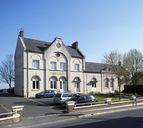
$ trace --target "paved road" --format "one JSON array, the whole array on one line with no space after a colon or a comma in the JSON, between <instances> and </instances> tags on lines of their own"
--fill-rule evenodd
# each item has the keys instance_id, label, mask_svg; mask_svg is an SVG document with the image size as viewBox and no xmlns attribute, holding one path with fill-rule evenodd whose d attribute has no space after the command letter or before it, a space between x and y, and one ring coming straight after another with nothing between
<instances>
[{"instance_id":1,"label":"paved road","mask_svg":"<svg viewBox=\"0 0 143 128\"><path fill-rule=\"evenodd\" d=\"M52 115L35 118L28 118L24 120L21 122L14 124L4 125L0 126L0 127L5 128L76 128L85 128L83 127L92 128L143 128L143 108L137 108L133 110L122 111L122 112L111 113L87 117L82 118L78 118L78 117L75 112L75 115L69 114Z\"/></svg>"},{"instance_id":2,"label":"paved road","mask_svg":"<svg viewBox=\"0 0 143 128\"><path fill-rule=\"evenodd\" d=\"M64 112L66 110L60 106L56 105L53 104L53 100L52 98L48 98L34 99L29 99L21 97L17 97L11 96L9 97L0 97L0 113L2 113L12 111L11 106L20 105L24 105L24 109L23 113L25 118L30 117L41 116L55 114L60 114Z\"/></svg>"},{"instance_id":3,"label":"paved road","mask_svg":"<svg viewBox=\"0 0 143 128\"><path fill-rule=\"evenodd\" d=\"M62 122L58 123L54 123L46 126L40 127L38 128L76 128L74 127L79 128L143 128L143 109L136 109L138 110L133 110L121 112L106 114L98 116L94 116L85 118L78 119L70 121Z\"/></svg>"}]
</instances>

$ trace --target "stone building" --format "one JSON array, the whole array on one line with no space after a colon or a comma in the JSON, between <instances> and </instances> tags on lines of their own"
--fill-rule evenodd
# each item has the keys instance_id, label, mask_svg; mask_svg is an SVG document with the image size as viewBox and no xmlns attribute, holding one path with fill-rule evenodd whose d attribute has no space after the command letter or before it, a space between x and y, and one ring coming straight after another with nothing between
<instances>
[{"instance_id":1,"label":"stone building","mask_svg":"<svg viewBox=\"0 0 143 128\"><path fill-rule=\"evenodd\" d=\"M86 93L92 92L99 93L113 93L118 90L117 79L107 66L106 64L89 62L86 62L85 57L80 50L78 46L78 42L74 42L71 46L66 46L61 38L56 38L51 42L42 41L28 38L24 37L24 31L20 31L18 37L17 44L15 52L15 94L26 97L34 97L36 93L40 92L44 90L52 89L56 89L61 92L66 91Z\"/></svg>"}]
</instances>

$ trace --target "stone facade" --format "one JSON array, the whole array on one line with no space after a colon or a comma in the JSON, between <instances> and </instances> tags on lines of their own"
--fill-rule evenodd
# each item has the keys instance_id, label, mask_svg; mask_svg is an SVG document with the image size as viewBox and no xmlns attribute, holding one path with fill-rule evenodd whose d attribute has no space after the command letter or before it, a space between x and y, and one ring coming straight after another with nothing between
<instances>
[{"instance_id":1,"label":"stone facade","mask_svg":"<svg viewBox=\"0 0 143 128\"><path fill-rule=\"evenodd\" d=\"M85 93L93 92L100 93L110 93L108 92L114 93L118 88L117 84L117 80L115 76L108 68L106 64L94 63L89 62L85 62L85 57L79 49L78 46L78 42L73 43L72 46L66 46L60 38L55 38L52 42L48 42L31 39L24 37L24 32L20 31L18 38L15 54L15 94L26 97L34 97L36 93L40 92L44 90L52 89L56 89L62 92L67 91Z\"/></svg>"}]
</instances>

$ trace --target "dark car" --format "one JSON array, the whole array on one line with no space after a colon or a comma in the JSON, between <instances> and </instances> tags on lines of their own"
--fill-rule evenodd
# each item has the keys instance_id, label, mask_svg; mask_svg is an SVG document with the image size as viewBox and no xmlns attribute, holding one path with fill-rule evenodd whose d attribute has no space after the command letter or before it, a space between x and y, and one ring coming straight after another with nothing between
<instances>
[{"instance_id":1,"label":"dark car","mask_svg":"<svg viewBox=\"0 0 143 128\"><path fill-rule=\"evenodd\" d=\"M94 96L93 95L85 94L81 94L79 95L74 95L71 99L67 100L66 101L64 105L66 105L66 102L70 101L74 101L76 105L77 104L84 103L89 103L97 101L96 100Z\"/></svg>"},{"instance_id":2,"label":"dark car","mask_svg":"<svg viewBox=\"0 0 143 128\"><path fill-rule=\"evenodd\" d=\"M43 91L41 92L36 94L35 97L38 98L44 98L53 97L57 94L57 90L45 90L47 91Z\"/></svg>"}]
</instances>

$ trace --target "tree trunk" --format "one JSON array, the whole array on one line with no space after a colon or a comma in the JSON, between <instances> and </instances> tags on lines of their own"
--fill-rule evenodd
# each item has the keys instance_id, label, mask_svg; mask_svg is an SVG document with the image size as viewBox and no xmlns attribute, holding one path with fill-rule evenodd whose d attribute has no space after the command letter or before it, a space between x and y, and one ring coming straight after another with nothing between
<instances>
[{"instance_id":1,"label":"tree trunk","mask_svg":"<svg viewBox=\"0 0 143 128\"><path fill-rule=\"evenodd\" d=\"M121 82L120 77L118 77L118 81L119 93L119 102L121 99Z\"/></svg>"}]
</instances>

